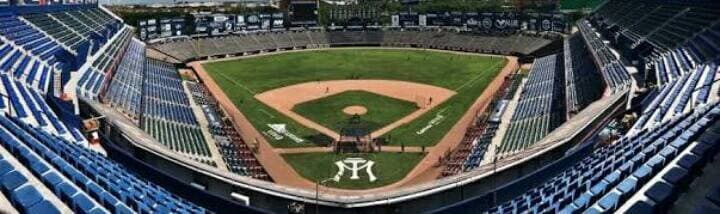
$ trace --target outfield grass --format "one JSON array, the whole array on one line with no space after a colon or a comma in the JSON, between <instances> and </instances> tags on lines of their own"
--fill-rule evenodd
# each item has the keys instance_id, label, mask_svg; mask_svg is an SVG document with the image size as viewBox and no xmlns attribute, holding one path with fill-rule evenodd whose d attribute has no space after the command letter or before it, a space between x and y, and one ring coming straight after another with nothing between
<instances>
[{"instance_id":1,"label":"outfield grass","mask_svg":"<svg viewBox=\"0 0 720 214\"><path fill-rule=\"evenodd\" d=\"M367 109L367 113L359 117L367 125L368 131L373 132L394 122L410 114L418 109L417 105L414 103L364 91L348 91L331 96L296 105L292 110L301 115L340 134L340 130L352 116L344 113L343 109L349 106L358 105L365 107Z\"/></svg>"},{"instance_id":2,"label":"outfield grass","mask_svg":"<svg viewBox=\"0 0 720 214\"><path fill-rule=\"evenodd\" d=\"M378 79L410 81L444 87L458 93L439 106L419 118L388 133L391 137L390 145L429 146L436 144L457 121L494 78L506 63L506 58L471 55L462 55L440 52L416 50L348 49L336 49L310 52L297 52L204 64L205 68L235 104L258 130L262 132L267 130L267 124L278 123L286 123L289 131L306 139L326 139L316 131L302 126L254 98L255 94L280 87L312 81L356 79ZM287 139L278 141L269 139L271 144L276 147L292 147L315 146L311 143L296 143ZM440 122L421 134L416 134L439 114L444 118Z\"/></svg>"},{"instance_id":3,"label":"outfield grass","mask_svg":"<svg viewBox=\"0 0 720 214\"><path fill-rule=\"evenodd\" d=\"M374 161L373 172L377 179L375 182L368 182L368 176L364 169L358 172L359 180L350 180L351 172L346 170L340 182L330 181L324 184L331 187L349 189L365 189L379 187L394 183L404 178L425 155L422 153L384 153L374 153L362 155L327 153L313 153L285 154L281 156L302 176L307 179L315 182L334 177L338 171L335 161L343 160L349 157L361 157L365 159Z\"/></svg>"}]
</instances>

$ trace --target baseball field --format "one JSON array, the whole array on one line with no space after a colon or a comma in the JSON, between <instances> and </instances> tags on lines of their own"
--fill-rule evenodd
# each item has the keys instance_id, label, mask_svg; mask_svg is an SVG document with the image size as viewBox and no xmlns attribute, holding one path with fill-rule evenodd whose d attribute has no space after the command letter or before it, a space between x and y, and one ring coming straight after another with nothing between
<instances>
[{"instance_id":1,"label":"baseball field","mask_svg":"<svg viewBox=\"0 0 720 214\"><path fill-rule=\"evenodd\" d=\"M427 169L448 147L448 143L435 147L448 133L449 129L458 130L455 126L461 119L468 124L468 110L478 103L480 96L484 100L493 93L484 93L491 83L495 87L499 73L507 69L508 59L504 57L415 49L383 49L362 48L358 49L331 49L275 53L225 60L204 62L201 69L210 77L218 89L244 116L246 121L269 143L271 155L259 155L265 168L287 183L294 182L295 177L302 177L301 185L308 187L339 174L338 180L323 184L335 188L352 190L387 187L405 180L422 164L421 170ZM357 116L373 138L384 138L382 152L366 154L337 154L326 146L338 139L350 119ZM462 131L450 137L456 141ZM370 174L378 178L373 181ZM350 175L358 174L359 178Z\"/></svg>"},{"instance_id":2,"label":"baseball field","mask_svg":"<svg viewBox=\"0 0 720 214\"><path fill-rule=\"evenodd\" d=\"M384 136L390 136L389 145L422 146L431 146L437 143L465 112L504 66L506 62L506 58L474 55L464 55L442 52L417 50L355 49L334 49L317 51L285 53L203 64L204 68L232 101L243 113L258 131L262 132L274 147L283 148L317 146L332 140L331 136L302 124L254 97L259 94L271 90L298 84L319 81L344 80L397 80L432 85L456 92L454 96L411 121L403 124L385 133ZM327 97L313 103L296 105L293 112L310 119L322 118L317 123L333 130L332 124L340 123L343 118L331 118L338 113L322 109L308 109L307 106L324 106L342 103L359 105L367 107L369 111L367 117L374 123L379 118L382 124L388 123L387 119L400 117L412 109L407 103L374 104L379 98L364 99L340 94L337 98ZM380 109L384 106L401 106L403 110ZM283 130L273 129L272 124L281 124ZM376 116L372 115L375 111L382 112Z\"/></svg>"}]
</instances>

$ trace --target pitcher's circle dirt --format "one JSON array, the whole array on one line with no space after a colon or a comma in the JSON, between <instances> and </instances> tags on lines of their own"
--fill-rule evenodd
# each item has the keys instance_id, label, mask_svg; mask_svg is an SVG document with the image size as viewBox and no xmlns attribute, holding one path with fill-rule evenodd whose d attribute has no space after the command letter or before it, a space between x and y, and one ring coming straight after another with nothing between
<instances>
[{"instance_id":1,"label":"pitcher's circle dirt","mask_svg":"<svg viewBox=\"0 0 720 214\"><path fill-rule=\"evenodd\" d=\"M364 115L366 114L368 110L364 106L356 105L352 105L354 106L349 106L345 108L341 111L344 111L342 112L348 115Z\"/></svg>"}]
</instances>

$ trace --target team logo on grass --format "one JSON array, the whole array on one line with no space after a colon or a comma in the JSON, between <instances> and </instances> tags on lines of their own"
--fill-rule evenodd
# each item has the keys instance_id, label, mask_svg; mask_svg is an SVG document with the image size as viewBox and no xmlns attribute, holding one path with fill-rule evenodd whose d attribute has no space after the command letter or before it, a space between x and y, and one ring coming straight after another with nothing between
<instances>
[{"instance_id":1,"label":"team logo on grass","mask_svg":"<svg viewBox=\"0 0 720 214\"><path fill-rule=\"evenodd\" d=\"M350 180L359 180L358 172L364 168L367 174L369 182L373 182L377 180L371 168L374 166L374 161L368 160L361 158L347 158L341 161L336 161L335 164L338 168L338 172L333 179L336 182L340 182L341 179L346 169L351 171Z\"/></svg>"}]
</instances>

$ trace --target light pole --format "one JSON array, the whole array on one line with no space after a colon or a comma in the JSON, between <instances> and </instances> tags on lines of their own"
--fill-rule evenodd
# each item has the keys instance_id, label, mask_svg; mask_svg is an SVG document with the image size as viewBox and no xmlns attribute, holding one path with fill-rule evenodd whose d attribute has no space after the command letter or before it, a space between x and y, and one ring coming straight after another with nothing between
<instances>
[{"instance_id":1,"label":"light pole","mask_svg":"<svg viewBox=\"0 0 720 214\"><path fill-rule=\"evenodd\" d=\"M332 178L326 178L326 179L316 182L316 195L315 199L316 203L315 208L315 213L318 214L319 212L319 186L324 184L334 179Z\"/></svg>"}]
</instances>

